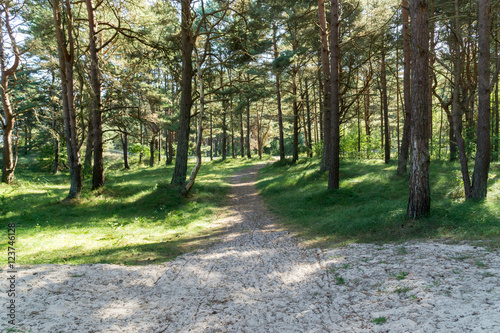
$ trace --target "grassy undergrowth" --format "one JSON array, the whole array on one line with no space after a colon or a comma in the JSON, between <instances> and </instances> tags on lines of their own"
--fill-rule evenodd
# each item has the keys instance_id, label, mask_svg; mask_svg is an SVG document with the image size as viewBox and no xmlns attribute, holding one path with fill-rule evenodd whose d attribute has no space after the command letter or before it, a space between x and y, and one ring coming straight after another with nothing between
<instances>
[{"instance_id":1,"label":"grassy undergrowth","mask_svg":"<svg viewBox=\"0 0 500 333\"><path fill-rule=\"evenodd\" d=\"M70 202L64 201L69 189L69 178L67 174L52 175L35 171L35 158L31 157L20 160L16 173L16 182L11 185L0 184L0 223L4 231L0 241L0 252L7 253L7 223L16 223L16 246L17 264L74 264L93 263L140 264L163 262L213 241L220 231L213 227L213 221L224 203L229 186L225 179L228 175L254 162L245 160L207 162L202 166L195 185L189 198L184 198L169 184L174 167L157 166L153 167L134 167L128 171L121 169L120 160L109 161L106 173L106 187L97 191L90 191L91 179L85 179L85 189L81 198ZM5 266L7 259L5 255L0 264Z\"/></svg>"},{"instance_id":2,"label":"grassy undergrowth","mask_svg":"<svg viewBox=\"0 0 500 333\"><path fill-rule=\"evenodd\" d=\"M261 170L258 187L273 211L284 217L284 222L309 244L316 246L328 246L350 242L371 242L402 241L417 238L434 238L454 240L489 240L488 244L497 247L500 243L500 164L492 164L490 172L488 199L478 202L467 202L463 200L463 188L459 165L454 163L438 161L431 162L431 180L432 212L429 217L417 220L409 220L405 218L408 196L408 176L402 177L396 176L396 163L387 165L380 161L342 161L340 175L341 181L339 190L327 190L327 180L328 174L319 172L320 161L315 159L303 159L294 165L278 162Z\"/></svg>"}]
</instances>

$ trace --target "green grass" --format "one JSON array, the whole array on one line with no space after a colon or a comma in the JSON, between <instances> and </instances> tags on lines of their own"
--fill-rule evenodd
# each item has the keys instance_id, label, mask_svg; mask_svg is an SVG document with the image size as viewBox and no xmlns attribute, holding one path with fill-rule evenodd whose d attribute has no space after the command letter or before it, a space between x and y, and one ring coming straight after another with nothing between
<instances>
[{"instance_id":1,"label":"green grass","mask_svg":"<svg viewBox=\"0 0 500 333\"><path fill-rule=\"evenodd\" d=\"M460 170L457 163L435 161L431 162L431 183L432 209L431 216L417 220L409 220L405 218L408 196L408 176L400 177L396 175L396 162L387 165L378 160L356 161L342 161L340 173L341 182L339 190L327 190L327 174L319 171L320 160L314 159L302 159L296 164L278 162L261 170L258 187L273 211L284 218L283 222L291 228L307 243L313 246L328 246L353 242L372 242L403 241L418 238L427 238L457 240L489 240L493 247L500 244L500 166L497 162L491 166L487 200L476 202L463 200Z\"/></svg>"},{"instance_id":2,"label":"green grass","mask_svg":"<svg viewBox=\"0 0 500 333\"><path fill-rule=\"evenodd\" d=\"M0 224L3 230L0 240L0 252L7 253L7 223L16 223L16 264L72 264L95 263L138 264L157 263L169 260L179 255L215 241L222 230L213 227L213 219L222 212L222 207L227 197L229 185L224 179L232 173L253 163L247 160L204 163L189 197L185 198L179 195L177 190L169 184L174 167L157 166L152 168L135 166L129 171L121 169L121 162L115 159L107 162L105 187L97 191L90 191L91 179L86 179L82 196L79 200L64 201L69 189L69 177L67 173L52 175L36 171L35 157L20 159L16 174L16 181L13 185L0 184ZM3 256L0 265L6 265L7 257Z\"/></svg>"}]
</instances>

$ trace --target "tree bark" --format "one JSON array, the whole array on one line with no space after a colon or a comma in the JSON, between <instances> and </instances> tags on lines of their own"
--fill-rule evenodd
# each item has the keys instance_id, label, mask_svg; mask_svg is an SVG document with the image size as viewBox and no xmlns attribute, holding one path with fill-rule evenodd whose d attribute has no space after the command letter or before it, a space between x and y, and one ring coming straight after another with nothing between
<instances>
[{"instance_id":1,"label":"tree bark","mask_svg":"<svg viewBox=\"0 0 500 333\"><path fill-rule=\"evenodd\" d=\"M227 143L227 130L226 115L226 111L227 105L226 101L223 101L223 110L224 108L222 115L223 119L222 120L222 131L223 129L222 136L222 160L226 160L227 156L227 149L226 151Z\"/></svg>"},{"instance_id":2,"label":"tree bark","mask_svg":"<svg viewBox=\"0 0 500 333\"><path fill-rule=\"evenodd\" d=\"M462 134L463 124L462 118L463 112L462 104L460 100L460 92L461 86L460 82L461 64L461 50L460 46L461 42L460 25L459 17L460 17L458 0L455 0L455 38L454 49L455 55L454 73L453 102L453 125L459 156L461 166L462 178L464 185L465 197L470 198L472 188L470 178L468 164L468 160L466 152L465 141Z\"/></svg>"},{"instance_id":3,"label":"tree bark","mask_svg":"<svg viewBox=\"0 0 500 333\"><path fill-rule=\"evenodd\" d=\"M385 47L383 44L382 54L381 73L382 97L383 106L384 122L384 141L385 163L388 164L390 160L391 147L390 146L389 120L388 109L387 84L386 74Z\"/></svg>"},{"instance_id":4,"label":"tree bark","mask_svg":"<svg viewBox=\"0 0 500 333\"><path fill-rule=\"evenodd\" d=\"M13 131L16 119L16 116L11 104L9 90L9 81L12 76L15 81L15 74L18 70L20 62L20 55L10 24L9 6L7 1L0 13L0 32L3 36L0 36L0 60L1 68L0 95L2 102L4 116L2 120L3 142L3 154L2 177L2 182L9 184L14 180L14 174L17 162L17 155L14 157ZM9 68L7 68L7 63L4 40L4 24L11 43L12 53L14 53L14 64Z\"/></svg>"},{"instance_id":5,"label":"tree bark","mask_svg":"<svg viewBox=\"0 0 500 333\"><path fill-rule=\"evenodd\" d=\"M203 83L203 77L200 60L198 54L195 49L195 52L198 81L199 83L200 107L198 115L197 131L196 146L196 162L184 187L182 192L184 196L187 196L195 182L196 177L201 167L202 163L202 157L201 148L203 137L202 138L203 128L203 120L205 104L205 99Z\"/></svg>"},{"instance_id":6,"label":"tree bark","mask_svg":"<svg viewBox=\"0 0 500 333\"><path fill-rule=\"evenodd\" d=\"M339 27L339 0L332 0L331 3L331 83L331 133L330 141L331 140L329 168L328 189L339 189L340 149L340 120L339 77L340 44Z\"/></svg>"},{"instance_id":7,"label":"tree bark","mask_svg":"<svg viewBox=\"0 0 500 333\"><path fill-rule=\"evenodd\" d=\"M58 47L59 63L62 86L63 115L68 162L70 170L70 188L67 199L74 199L80 196L82 188L82 167L81 163L77 130L77 121L74 104L74 69L73 69L75 58L75 43L73 35L73 19L70 1L66 0L63 6L59 0L52 0L52 5L54 22ZM63 32L63 23L61 7L66 17L64 21L66 24L66 28Z\"/></svg>"},{"instance_id":8,"label":"tree bark","mask_svg":"<svg viewBox=\"0 0 500 333\"><path fill-rule=\"evenodd\" d=\"M154 166L155 162L155 148L156 140L153 130L152 132L152 136L150 142L149 141L150 155L149 166L152 167Z\"/></svg>"},{"instance_id":9,"label":"tree bark","mask_svg":"<svg viewBox=\"0 0 500 333\"><path fill-rule=\"evenodd\" d=\"M251 137L250 128L250 100L251 99L247 98L246 118L247 133L246 142L247 157L250 158L251 158L251 146L250 141Z\"/></svg>"},{"instance_id":10,"label":"tree bark","mask_svg":"<svg viewBox=\"0 0 500 333\"><path fill-rule=\"evenodd\" d=\"M243 111L240 111L240 143L241 157L243 158L245 155L245 145L244 132L243 115Z\"/></svg>"},{"instance_id":11,"label":"tree bark","mask_svg":"<svg viewBox=\"0 0 500 333\"><path fill-rule=\"evenodd\" d=\"M292 90L293 100L292 104L293 114L293 140L292 159L292 163L295 163L298 159L299 142L298 138L299 134L299 115L297 103L297 74L298 70L296 65L294 63L292 70Z\"/></svg>"},{"instance_id":12,"label":"tree bark","mask_svg":"<svg viewBox=\"0 0 500 333\"><path fill-rule=\"evenodd\" d=\"M494 113L495 111L494 136L494 160L497 161L499 160L499 145L500 141L499 132L499 83L497 80L496 84L495 93L495 106ZM496 53L498 56L498 43L496 43Z\"/></svg>"},{"instance_id":13,"label":"tree bark","mask_svg":"<svg viewBox=\"0 0 500 333\"><path fill-rule=\"evenodd\" d=\"M87 137L85 154L83 166L83 169L85 173L90 173L90 169L92 168L92 163L93 151L94 143L93 122L93 114L92 109L89 113L88 117L87 132Z\"/></svg>"},{"instance_id":14,"label":"tree bark","mask_svg":"<svg viewBox=\"0 0 500 333\"><path fill-rule=\"evenodd\" d=\"M322 90L323 98L323 116L322 121L323 127L323 155L320 169L323 171L329 170L329 165L331 158L331 126L332 121L331 114L331 73L329 60L328 41L328 32L326 23L325 2L324 0L318 0L318 10L320 30L321 50L321 59L323 74L323 92Z\"/></svg>"},{"instance_id":15,"label":"tree bark","mask_svg":"<svg viewBox=\"0 0 500 333\"><path fill-rule=\"evenodd\" d=\"M491 6L489 0L479 0L478 23L479 47L478 72L478 110L477 133L477 144L476 157L473 175L471 198L480 199L485 198L487 194L487 185L491 154L490 121L491 114L490 107L490 97L491 93L490 88L490 14Z\"/></svg>"},{"instance_id":16,"label":"tree bark","mask_svg":"<svg viewBox=\"0 0 500 333\"><path fill-rule=\"evenodd\" d=\"M192 59L194 38L191 33L191 0L182 0L181 21L181 43L182 65L182 85L179 122L177 151L174 172L171 183L177 186L184 186L186 181L189 144L189 127L192 103L192 78L193 72Z\"/></svg>"},{"instance_id":17,"label":"tree bark","mask_svg":"<svg viewBox=\"0 0 500 333\"><path fill-rule=\"evenodd\" d=\"M280 161L283 161L285 159L284 136L283 122L283 118L281 100L280 74L278 70L276 72L276 87L278 115L279 137L279 151ZM273 43L274 59L277 59L279 55L277 47L277 40L276 35L277 31L277 27L273 27Z\"/></svg>"},{"instance_id":18,"label":"tree bark","mask_svg":"<svg viewBox=\"0 0 500 333\"><path fill-rule=\"evenodd\" d=\"M409 144L410 136L411 114L411 65L410 61L411 55L410 40L409 23L408 0L402 0L403 40L404 75L403 79L404 85L404 106L405 118L403 128L403 134L401 144L401 150L398 161L397 175L402 175L406 173L408 160Z\"/></svg>"},{"instance_id":19,"label":"tree bark","mask_svg":"<svg viewBox=\"0 0 500 333\"><path fill-rule=\"evenodd\" d=\"M412 100L411 115L412 122L411 127L410 169L409 190L409 196L407 212L407 217L411 219L419 218L429 214L431 205L429 171L430 162L428 136L428 127L429 105L428 101L429 87L429 18L427 0L412 0L410 9L412 33L411 38L412 67L411 84L411 96Z\"/></svg>"},{"instance_id":20,"label":"tree bark","mask_svg":"<svg viewBox=\"0 0 500 333\"><path fill-rule=\"evenodd\" d=\"M129 170L130 168L128 158L128 135L125 131L125 133L123 133L121 137L122 141L122 146L124 161L124 169Z\"/></svg>"},{"instance_id":21,"label":"tree bark","mask_svg":"<svg viewBox=\"0 0 500 333\"><path fill-rule=\"evenodd\" d=\"M97 41L97 22L95 16L95 11L92 0L85 0L88 15L89 29L89 40L90 64L90 75L92 90L93 135L94 142L93 147L94 162L93 169L92 190L98 189L105 184L104 164L103 153L103 141L102 118L101 85L100 80Z\"/></svg>"},{"instance_id":22,"label":"tree bark","mask_svg":"<svg viewBox=\"0 0 500 333\"><path fill-rule=\"evenodd\" d=\"M305 101L306 105L307 121L307 127L308 147L308 153L309 157L313 157L312 146L312 132L311 134L312 127L311 112L310 108L309 93L308 82L306 78L305 83Z\"/></svg>"}]
</instances>

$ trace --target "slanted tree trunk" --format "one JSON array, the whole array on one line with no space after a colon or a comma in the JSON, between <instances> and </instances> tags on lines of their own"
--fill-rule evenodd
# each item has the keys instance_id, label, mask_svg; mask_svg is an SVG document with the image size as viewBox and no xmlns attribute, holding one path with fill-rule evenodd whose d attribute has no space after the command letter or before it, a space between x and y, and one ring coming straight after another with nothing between
<instances>
[{"instance_id":1,"label":"slanted tree trunk","mask_svg":"<svg viewBox=\"0 0 500 333\"><path fill-rule=\"evenodd\" d=\"M411 108L411 131L409 196L407 211L407 217L411 219L419 218L429 214L431 205L429 172L430 162L428 137L429 93L429 72L428 68L429 60L429 15L428 11L427 0L412 0L410 7L412 30L411 41L412 63L411 88L412 107Z\"/></svg>"},{"instance_id":2,"label":"slanted tree trunk","mask_svg":"<svg viewBox=\"0 0 500 333\"><path fill-rule=\"evenodd\" d=\"M332 120L331 119L331 75L329 59L328 42L328 32L326 23L325 2L324 0L318 0L318 8L321 44L321 61L323 73L323 79L322 84L323 88L321 92L323 95L323 116L322 120L323 128L323 155L320 169L323 171L329 170L329 165L331 158L331 125Z\"/></svg>"},{"instance_id":3,"label":"slanted tree trunk","mask_svg":"<svg viewBox=\"0 0 500 333\"><path fill-rule=\"evenodd\" d=\"M201 144L202 146L203 120L205 103L205 99L203 83L203 77L200 60L197 52L195 49L195 54L199 87L200 103L200 107L198 115L197 131L196 148L196 162L184 187L181 193L185 196L187 196L195 182L196 177L201 167L202 161Z\"/></svg>"},{"instance_id":4,"label":"slanted tree trunk","mask_svg":"<svg viewBox=\"0 0 500 333\"><path fill-rule=\"evenodd\" d=\"M490 88L490 16L491 6L489 0L479 0L478 21L479 48L478 71L478 102L477 141L477 146L475 163L472 182L472 189L471 198L479 199L487 197L487 183L490 164L491 152L490 123L491 112L490 109L490 97L491 93Z\"/></svg>"},{"instance_id":5,"label":"slanted tree trunk","mask_svg":"<svg viewBox=\"0 0 500 333\"><path fill-rule=\"evenodd\" d=\"M191 0L182 0L181 5L181 44L182 68L181 87L182 85L180 108L177 151L174 171L171 183L177 186L184 186L186 181L189 144L189 127L192 103L192 77L193 73L192 62L193 47L195 40L191 33L191 24L192 20L191 13Z\"/></svg>"},{"instance_id":6,"label":"slanted tree trunk","mask_svg":"<svg viewBox=\"0 0 500 333\"><path fill-rule=\"evenodd\" d=\"M405 116L403 128L403 134L401 143L400 154L398 160L397 174L401 175L405 174L407 169L410 135L410 126L412 122L411 117L411 76L410 78L411 70L411 65L410 60L411 56L410 39L409 23L408 0L402 0L403 40L404 75L403 78L404 88L404 108Z\"/></svg>"},{"instance_id":7,"label":"slanted tree trunk","mask_svg":"<svg viewBox=\"0 0 500 333\"><path fill-rule=\"evenodd\" d=\"M339 0L332 0L331 4L331 83L331 146L329 168L328 189L338 189L340 179L339 175L340 167L340 121L339 70L340 48L339 23Z\"/></svg>"},{"instance_id":8,"label":"slanted tree trunk","mask_svg":"<svg viewBox=\"0 0 500 333\"><path fill-rule=\"evenodd\" d=\"M52 0L53 15L57 42L60 73L62 86L63 114L66 144L70 174L70 188L67 199L74 199L80 196L82 188L82 167L80 159L80 143L78 142L77 121L74 104L74 77L75 45L73 34L73 19L71 5L70 1L68 0L63 4L58 0ZM63 25L63 20L66 25L65 29ZM64 14L65 20L61 19Z\"/></svg>"}]
</instances>

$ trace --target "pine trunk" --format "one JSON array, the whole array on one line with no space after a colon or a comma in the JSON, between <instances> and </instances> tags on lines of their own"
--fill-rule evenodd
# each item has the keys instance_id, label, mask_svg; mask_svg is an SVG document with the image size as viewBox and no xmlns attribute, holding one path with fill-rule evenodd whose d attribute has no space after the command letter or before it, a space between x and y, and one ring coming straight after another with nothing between
<instances>
[{"instance_id":1,"label":"pine trunk","mask_svg":"<svg viewBox=\"0 0 500 333\"><path fill-rule=\"evenodd\" d=\"M322 129L323 137L323 153L321 165L321 171L325 171L329 170L329 165L331 158L331 150L332 152L331 143L331 124L332 120L331 115L331 73L329 59L328 36L328 31L326 21L325 4L325 0L318 0L318 7L320 31L321 49L321 61L323 73L323 79L322 84L323 88L321 92L323 95L323 115L321 124L323 124Z\"/></svg>"},{"instance_id":2,"label":"pine trunk","mask_svg":"<svg viewBox=\"0 0 500 333\"><path fill-rule=\"evenodd\" d=\"M491 154L490 120L491 114L490 107L490 97L491 93L490 88L490 12L491 6L489 0L479 0L478 23L479 47L478 72L478 109L477 132L477 144L476 157L473 175L471 197L477 199L485 198L487 194L487 185Z\"/></svg>"},{"instance_id":3,"label":"pine trunk","mask_svg":"<svg viewBox=\"0 0 500 333\"><path fill-rule=\"evenodd\" d=\"M405 116L403 128L403 133L398 163L397 174L401 175L405 174L407 169L410 135L410 126L412 122L411 117L411 64L410 62L411 56L409 22L408 0L402 0L403 40L404 73L403 80L404 88L404 108Z\"/></svg>"},{"instance_id":4,"label":"pine trunk","mask_svg":"<svg viewBox=\"0 0 500 333\"><path fill-rule=\"evenodd\" d=\"M419 218L429 214L431 205L429 173L430 160L429 151L428 134L429 100L428 95L430 91L429 86L429 18L427 0L412 0L410 9L412 26L411 44L412 60L411 91L412 104L411 111L411 133L409 194L407 213L407 217L411 219Z\"/></svg>"},{"instance_id":5,"label":"pine trunk","mask_svg":"<svg viewBox=\"0 0 500 333\"><path fill-rule=\"evenodd\" d=\"M189 144L190 121L192 102L192 82L193 70L192 61L193 45L194 41L191 35L191 0L182 0L181 37L182 71L182 85L179 122L177 152L173 177L171 183L176 186L184 186L186 181Z\"/></svg>"},{"instance_id":6,"label":"pine trunk","mask_svg":"<svg viewBox=\"0 0 500 333\"><path fill-rule=\"evenodd\" d=\"M276 73L276 86L278 115L279 137L279 153L280 159L282 162L285 158L284 137L283 118L281 100L280 74L278 70ZM276 39L277 28L275 27L273 31L273 43L274 59L277 59L279 55L277 47L277 37Z\"/></svg>"},{"instance_id":7,"label":"pine trunk","mask_svg":"<svg viewBox=\"0 0 500 333\"><path fill-rule=\"evenodd\" d=\"M339 174L340 164L340 113L339 78L340 41L339 30L339 0L331 0L331 62L330 66L331 70L331 102L330 106L331 110L331 140L329 168L328 189L338 189L340 180Z\"/></svg>"}]
</instances>

